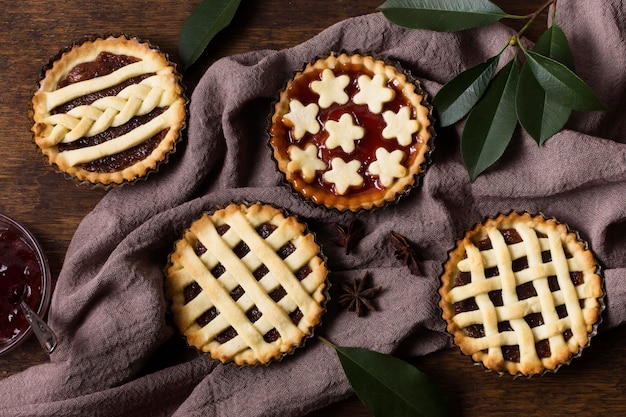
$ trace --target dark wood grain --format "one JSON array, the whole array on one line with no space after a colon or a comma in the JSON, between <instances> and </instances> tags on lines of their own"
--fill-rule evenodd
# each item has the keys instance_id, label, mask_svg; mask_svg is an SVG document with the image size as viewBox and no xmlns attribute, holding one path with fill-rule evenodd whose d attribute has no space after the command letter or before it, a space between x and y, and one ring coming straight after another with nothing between
<instances>
[{"instance_id":1,"label":"dark wood grain","mask_svg":"<svg viewBox=\"0 0 626 417\"><path fill-rule=\"evenodd\" d=\"M177 60L177 39L184 20L200 1L154 0L150 2L127 0L84 1L68 0L24 0L4 5L0 18L0 201L0 211L20 221L37 236L49 258L54 280L60 271L69 242L78 224L106 193L101 190L78 187L45 165L30 139L29 101L42 65L62 47L85 34L119 32L133 34L151 41ZM623 369L626 364L626 331L619 329L602 333L580 359L557 373L538 378L516 380L487 373L474 366L454 348L410 360L443 387L459 416L535 416L554 415L597 416L622 415L626 410L626 384ZM308 39L327 27L343 19L372 12L383 0L244 0L231 26L219 34L199 62L185 75L189 93L207 66L220 57L260 49L279 49L294 46ZM0 358L0 379L48 360L35 339L31 338L16 351ZM330 407L314 412L309 416L368 416L372 415L354 396ZM535 10L544 0L515 1L499 0L494 2L511 14L526 14ZM531 39L536 39L545 27L545 13L528 34ZM521 22L510 20L505 22L518 30Z\"/></svg>"}]
</instances>

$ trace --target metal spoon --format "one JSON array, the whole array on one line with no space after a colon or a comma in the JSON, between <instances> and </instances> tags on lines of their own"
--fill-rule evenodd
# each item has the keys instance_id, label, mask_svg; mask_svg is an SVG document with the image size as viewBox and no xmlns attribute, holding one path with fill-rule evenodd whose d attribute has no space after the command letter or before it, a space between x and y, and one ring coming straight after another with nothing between
<instances>
[{"instance_id":1,"label":"metal spoon","mask_svg":"<svg viewBox=\"0 0 626 417\"><path fill-rule=\"evenodd\" d=\"M50 327L32 310L24 300L23 295L19 302L19 306L31 326L35 335L47 354L51 354L57 346L57 337ZM26 285L23 291L27 291Z\"/></svg>"}]
</instances>

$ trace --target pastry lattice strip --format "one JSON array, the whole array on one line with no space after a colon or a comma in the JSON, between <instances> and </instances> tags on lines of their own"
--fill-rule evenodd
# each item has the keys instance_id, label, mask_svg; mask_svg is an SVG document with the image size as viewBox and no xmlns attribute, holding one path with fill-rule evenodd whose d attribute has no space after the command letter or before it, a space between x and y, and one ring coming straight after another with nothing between
<instances>
[{"instance_id":1,"label":"pastry lattice strip","mask_svg":"<svg viewBox=\"0 0 626 417\"><path fill-rule=\"evenodd\" d=\"M111 127L121 126L136 116L144 115L156 108L169 106L177 99L173 91L166 90L161 86L167 84L169 76L165 75L154 75L143 80L138 84L134 84L125 88L116 95L101 98L88 105L84 105L73 108L66 113L53 114L43 121L50 126L49 134L40 142L46 146L52 146L58 143L69 143L84 137L90 137L103 132Z\"/></svg>"},{"instance_id":2,"label":"pastry lattice strip","mask_svg":"<svg viewBox=\"0 0 626 417\"><path fill-rule=\"evenodd\" d=\"M588 336L579 300L590 297L591 287L585 283L575 286L570 275L570 271L582 271L582 265L575 255L568 259L559 234L556 230L549 230L546 237L539 236L529 225L516 225L516 230L522 238L522 242L508 246L501 232L495 227L486 228L493 249L481 251L471 243L466 245L467 258L458 263L460 272L472 272L473 281L466 285L453 288L450 293L452 303L474 298L480 310L461 312L454 317L455 323L463 329L473 324L483 324L485 337L473 338L468 347L473 353L486 349L491 360L502 361L502 347L518 345L521 359L538 360L535 343L548 339L551 346L563 345L567 343L563 335L564 331L571 330L573 338L584 346ZM518 299L517 288L526 282L531 284L537 294L523 300ZM488 293L498 290L502 291L502 301L508 308L502 308L495 305ZM541 312L543 324L533 327L525 319L529 314ZM513 271L514 261L526 256L528 267L519 271ZM556 276L559 289L553 293L549 281L549 276ZM485 270L497 266L498 276L486 278ZM507 320L513 330L501 332L497 325ZM556 308L560 305L565 305L567 316L560 318ZM545 262L541 253L550 250L550 259Z\"/></svg>"},{"instance_id":3,"label":"pastry lattice strip","mask_svg":"<svg viewBox=\"0 0 626 417\"><path fill-rule=\"evenodd\" d=\"M266 239L260 236L256 228L272 219L262 219L259 224L252 223L242 212L236 211L228 220L228 230L222 235L214 223L208 219L200 225L192 225L190 233L183 242L186 251L180 260L186 275L177 285L183 288L196 281L203 290L186 305L176 307L188 310L185 321L179 324L184 333L192 332L190 343L215 353L214 357L225 357L250 348L260 357L275 356L281 347L266 341L263 337L273 329L281 336L283 346L298 342L303 337L305 330L312 325L306 319L313 316L320 307L313 301L311 295L320 284L313 278L300 280L293 271L300 271L312 264L310 269L315 268L319 258L311 245L302 245L301 239L311 240L313 235L295 236L302 232L300 228L287 227L289 222L296 222L292 217L273 226L276 227ZM209 322L201 328L196 320L208 311L206 306L217 311ZM191 242L196 239L209 250L199 257L194 250ZM293 252L283 260L278 253L285 245L293 245ZM262 314L253 324L247 314L254 307ZM284 295L276 304L270 294L280 288L284 289ZM231 328L235 330L229 336L229 340L222 342L218 340L220 335ZM235 252L242 246L243 241L249 252L240 258ZM302 314L297 325L292 318L293 312L300 310ZM258 281L255 272L262 268L268 272ZM234 300L232 294L239 286L244 292Z\"/></svg>"}]
</instances>

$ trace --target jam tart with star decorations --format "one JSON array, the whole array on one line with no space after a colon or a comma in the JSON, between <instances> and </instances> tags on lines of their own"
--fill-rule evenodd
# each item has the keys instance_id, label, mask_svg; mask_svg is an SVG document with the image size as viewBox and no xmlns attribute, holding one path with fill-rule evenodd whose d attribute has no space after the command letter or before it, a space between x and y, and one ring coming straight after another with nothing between
<instances>
[{"instance_id":1,"label":"jam tart with star decorations","mask_svg":"<svg viewBox=\"0 0 626 417\"><path fill-rule=\"evenodd\" d=\"M433 136L432 108L427 102L427 96L418 82L397 67L367 55L341 53L319 59L307 65L291 79L280 93L271 118L270 142L278 168L295 191L316 204L342 211L354 211L379 207L394 200L416 184L427 165Z\"/></svg>"},{"instance_id":2,"label":"jam tart with star decorations","mask_svg":"<svg viewBox=\"0 0 626 417\"><path fill-rule=\"evenodd\" d=\"M147 43L125 36L109 36L84 39L63 50L45 67L38 87L32 99L32 109L34 141L50 163L69 176L84 184L95 184L106 187L132 182L153 172L172 152L186 122L186 100L179 75L164 53Z\"/></svg>"},{"instance_id":3,"label":"jam tart with star decorations","mask_svg":"<svg viewBox=\"0 0 626 417\"><path fill-rule=\"evenodd\" d=\"M216 360L244 365L266 364L272 360L278 360L303 344L320 322L327 296L327 269L319 247L303 223L272 206L258 203L253 205L233 204L210 213L205 213L186 230L182 239L176 243L165 271L166 296L171 302L171 310L175 323L190 344Z\"/></svg>"},{"instance_id":4,"label":"jam tart with star decorations","mask_svg":"<svg viewBox=\"0 0 626 417\"><path fill-rule=\"evenodd\" d=\"M579 356L597 330L604 304L603 282L592 252L566 225L540 215L512 213L488 219L467 232L450 253L443 271L440 304L447 327L461 351L488 369L502 373L529 376L555 370L575 357Z\"/></svg>"}]
</instances>

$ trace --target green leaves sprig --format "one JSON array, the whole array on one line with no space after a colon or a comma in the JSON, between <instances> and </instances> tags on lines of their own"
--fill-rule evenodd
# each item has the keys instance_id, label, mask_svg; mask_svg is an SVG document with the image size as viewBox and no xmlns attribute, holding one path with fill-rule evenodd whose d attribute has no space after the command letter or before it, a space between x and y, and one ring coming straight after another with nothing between
<instances>
[{"instance_id":1,"label":"green leaves sprig","mask_svg":"<svg viewBox=\"0 0 626 417\"><path fill-rule=\"evenodd\" d=\"M241 0L204 0L192 12L183 25L178 42L178 49L183 71L187 70L202 54L211 40L223 29L229 25L239 6Z\"/></svg>"},{"instance_id":2,"label":"green leaves sprig","mask_svg":"<svg viewBox=\"0 0 626 417\"><path fill-rule=\"evenodd\" d=\"M320 337L322 341L335 350L348 380L360 401L372 411L376 417L440 417L452 415L449 403L438 387L426 375L410 364L392 356L361 348L336 346L327 340Z\"/></svg>"},{"instance_id":3,"label":"green leaves sprig","mask_svg":"<svg viewBox=\"0 0 626 417\"><path fill-rule=\"evenodd\" d=\"M586 111L602 111L607 110L588 85L575 74L572 54L566 37L561 28L554 22L541 36L532 50L527 50L521 42L521 36L540 14L551 5L556 9L556 0L549 1L533 13L525 16L510 15L488 0L387 0L379 8L388 19L397 25L409 28L451 32L490 24L504 18L528 20L524 27L507 41L502 50L495 56L459 74L442 87L433 100L442 127L451 125L468 116L461 138L461 156L472 181L499 160L510 143L518 122L535 141L540 145L564 127L573 110ZM516 48L513 58L496 73L502 54L507 47ZM520 69L519 50L525 59Z\"/></svg>"}]
</instances>

